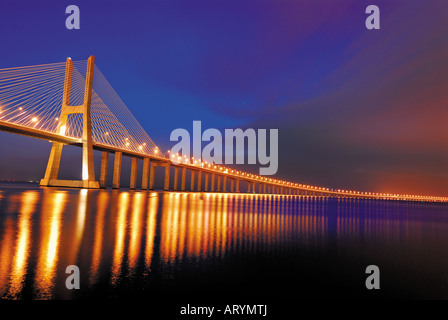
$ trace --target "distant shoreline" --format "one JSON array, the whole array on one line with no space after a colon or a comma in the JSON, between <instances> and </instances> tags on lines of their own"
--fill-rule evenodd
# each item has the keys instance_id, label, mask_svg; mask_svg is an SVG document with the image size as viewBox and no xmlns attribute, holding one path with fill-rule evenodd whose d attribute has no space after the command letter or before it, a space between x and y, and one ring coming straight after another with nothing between
<instances>
[{"instance_id":1,"label":"distant shoreline","mask_svg":"<svg viewBox=\"0 0 448 320\"><path fill-rule=\"evenodd\" d=\"M22 180L4 180L0 179L0 183L23 183L34 184L38 184L39 182L40 181L26 180L28 181Z\"/></svg>"}]
</instances>

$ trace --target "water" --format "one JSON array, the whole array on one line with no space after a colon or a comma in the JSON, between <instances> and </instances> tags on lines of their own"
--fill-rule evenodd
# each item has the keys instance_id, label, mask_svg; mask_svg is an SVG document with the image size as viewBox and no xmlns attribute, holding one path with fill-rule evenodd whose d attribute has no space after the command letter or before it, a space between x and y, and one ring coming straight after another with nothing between
<instances>
[{"instance_id":1,"label":"water","mask_svg":"<svg viewBox=\"0 0 448 320\"><path fill-rule=\"evenodd\" d=\"M57 188L39 188L31 185L1 184L0 189L0 296L5 299L86 299L109 298L176 297L186 302L199 297L219 299L224 302L235 298L265 299L344 298L448 298L448 205L439 204L271 195L174 193L115 190L80 190ZM372 291L365 288L365 268L370 264L378 265L381 272L381 289ZM75 264L80 269L81 281L79 290L67 290L65 268Z\"/></svg>"}]
</instances>

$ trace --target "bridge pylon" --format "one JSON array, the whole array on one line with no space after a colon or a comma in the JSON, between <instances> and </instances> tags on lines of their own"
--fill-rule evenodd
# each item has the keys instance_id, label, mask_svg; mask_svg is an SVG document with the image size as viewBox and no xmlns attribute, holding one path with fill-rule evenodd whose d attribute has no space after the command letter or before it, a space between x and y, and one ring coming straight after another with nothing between
<instances>
[{"instance_id":1,"label":"bridge pylon","mask_svg":"<svg viewBox=\"0 0 448 320\"><path fill-rule=\"evenodd\" d=\"M83 114L83 125L82 144L83 148L82 165L82 180L59 180L58 176L61 158L63 143L57 142L53 143L46 171L44 178L40 182L40 186L68 187L83 188L99 188L99 183L95 180L93 150L93 142L91 126L91 101L94 65L94 57L93 55L88 58L83 106L70 106L70 97L73 68L73 61L67 57L66 65L62 105L58 128L58 133L64 135L65 133L69 114Z\"/></svg>"}]
</instances>

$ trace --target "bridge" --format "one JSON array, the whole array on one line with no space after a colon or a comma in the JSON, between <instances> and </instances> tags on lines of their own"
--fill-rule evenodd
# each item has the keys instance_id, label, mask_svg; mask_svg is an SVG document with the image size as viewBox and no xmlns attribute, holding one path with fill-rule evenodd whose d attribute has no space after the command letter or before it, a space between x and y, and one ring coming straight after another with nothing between
<instances>
[{"instance_id":1,"label":"bridge","mask_svg":"<svg viewBox=\"0 0 448 320\"><path fill-rule=\"evenodd\" d=\"M338 197L411 201L448 202L448 197L401 194L378 193L336 189L307 185L253 174L196 159L161 151L141 126L95 64L95 58L91 55L88 60L76 61L67 58L66 62L58 63L0 69L0 130L21 135L47 140L53 143L44 177L40 182L40 186L47 187L106 188L110 154L114 155L112 188L119 189L123 156L131 157L130 189L137 189L137 170L139 161L143 161L143 167L140 188L144 190L154 190L156 167L164 167L164 191L186 191L186 172L190 171L189 191L206 192L240 192L240 183L245 183L249 193ZM58 179L62 150L64 145L82 147L82 180L64 180ZM102 151L100 179L98 183L95 178L93 150ZM170 174L174 166L174 181L170 186Z\"/></svg>"}]
</instances>

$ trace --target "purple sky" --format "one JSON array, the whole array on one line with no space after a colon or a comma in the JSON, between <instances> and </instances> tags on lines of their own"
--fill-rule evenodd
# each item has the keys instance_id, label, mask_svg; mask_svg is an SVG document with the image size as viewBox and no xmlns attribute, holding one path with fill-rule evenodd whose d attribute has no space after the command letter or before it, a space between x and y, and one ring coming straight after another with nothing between
<instances>
[{"instance_id":1,"label":"purple sky","mask_svg":"<svg viewBox=\"0 0 448 320\"><path fill-rule=\"evenodd\" d=\"M278 177L302 183L367 191L446 195L448 191L447 175L448 55L448 2L444 0L414 1L346 0L206 1L58 1L0 1L0 68L64 61L67 56L79 61L94 53L98 65L111 84L154 141L163 148L170 147L169 134L175 127L191 130L192 120L201 120L204 128L278 128L280 144ZM43 176L50 149L49 142L0 133L0 179L36 179ZM76 3L81 9L81 30L65 30L65 6ZM370 31L365 28L365 7L375 3L381 10L381 29ZM66 175L79 175L73 169L80 159L71 157L76 151L66 151ZM245 170L257 172L258 166L245 166Z\"/></svg>"}]
</instances>

